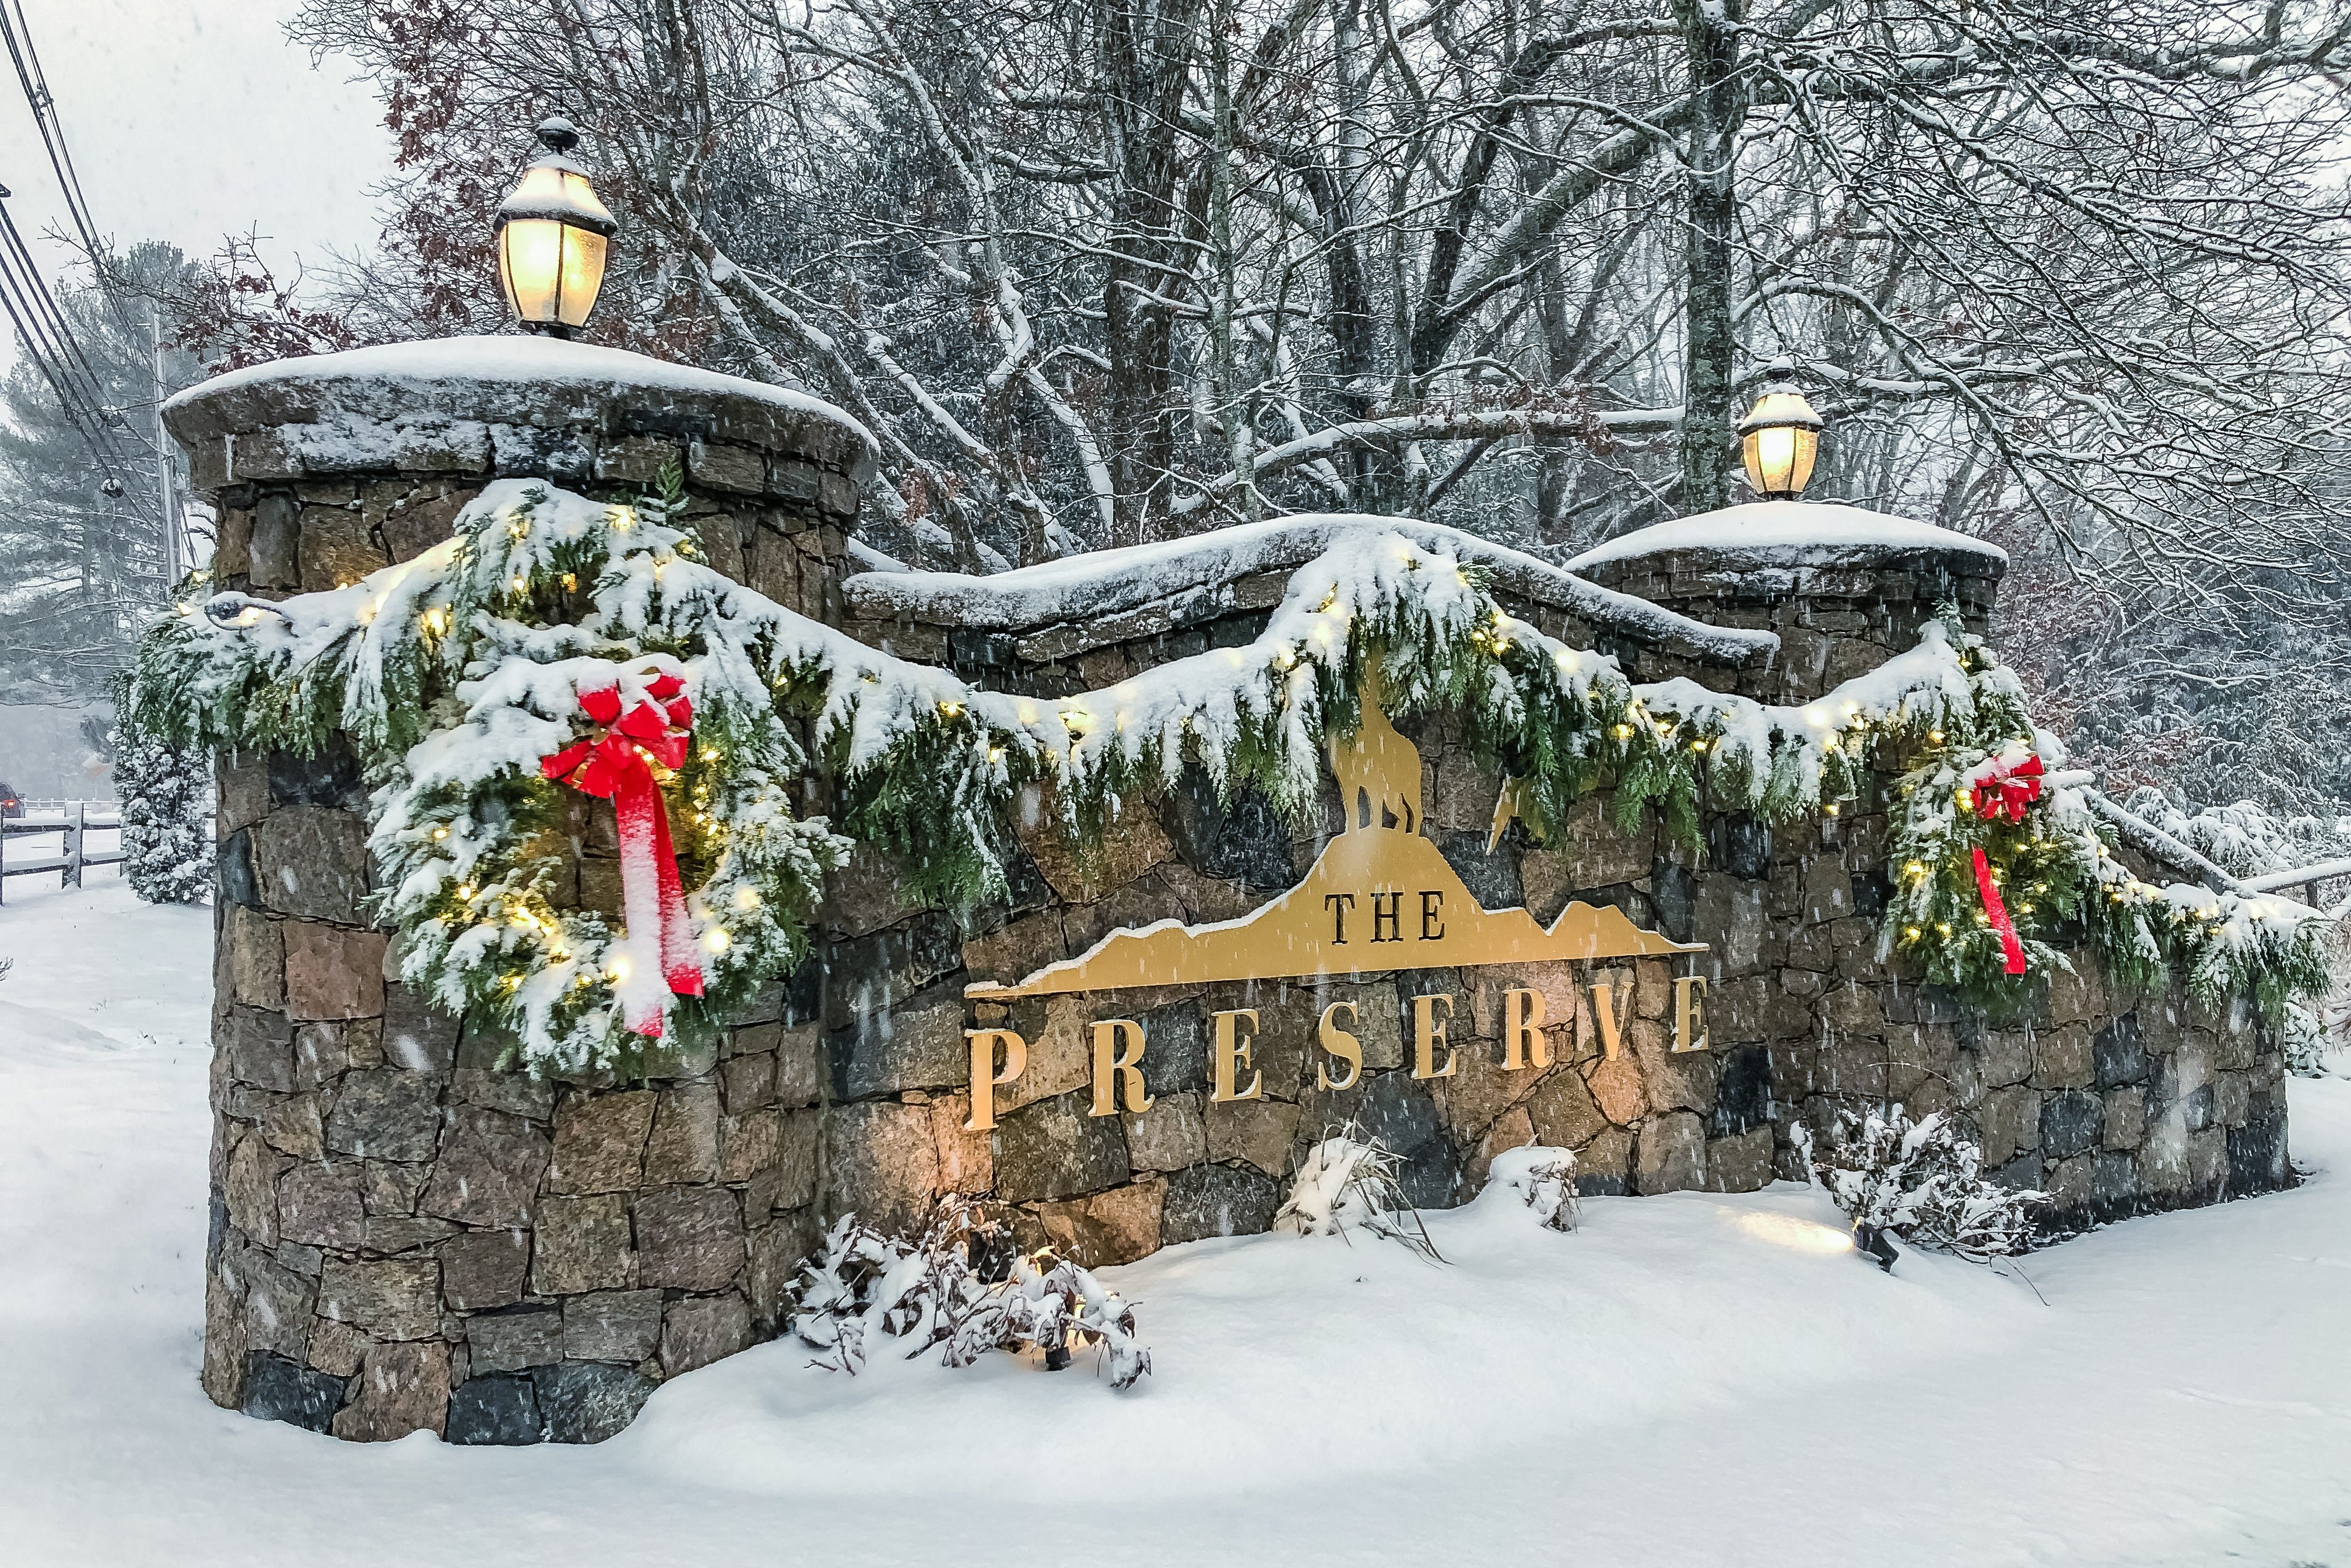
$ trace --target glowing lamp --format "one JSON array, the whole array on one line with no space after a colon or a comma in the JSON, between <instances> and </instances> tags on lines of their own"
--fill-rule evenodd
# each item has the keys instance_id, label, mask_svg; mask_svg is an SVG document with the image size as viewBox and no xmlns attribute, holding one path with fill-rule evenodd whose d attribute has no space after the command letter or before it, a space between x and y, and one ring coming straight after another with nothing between
<instances>
[{"instance_id":1,"label":"glowing lamp","mask_svg":"<svg viewBox=\"0 0 2351 1568\"><path fill-rule=\"evenodd\" d=\"M517 321L530 330L568 338L585 322L595 303L605 269L608 241L619 225L591 188L585 172L567 156L580 138L569 120L553 117L537 127L537 135L547 150L525 169L521 181L497 210L496 226L499 277L506 298Z\"/></svg>"},{"instance_id":2,"label":"glowing lamp","mask_svg":"<svg viewBox=\"0 0 2351 1568\"><path fill-rule=\"evenodd\" d=\"M1823 420L1796 389L1782 383L1766 389L1748 416L1737 427L1741 439L1742 460L1749 484L1758 493L1773 499L1797 499L1809 481L1816 459Z\"/></svg>"}]
</instances>

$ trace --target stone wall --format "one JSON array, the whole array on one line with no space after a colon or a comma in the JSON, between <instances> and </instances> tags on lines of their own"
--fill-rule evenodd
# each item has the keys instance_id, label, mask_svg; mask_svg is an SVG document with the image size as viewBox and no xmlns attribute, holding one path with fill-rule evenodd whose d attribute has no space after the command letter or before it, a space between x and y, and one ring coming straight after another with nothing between
<instances>
[{"instance_id":1,"label":"stone wall","mask_svg":"<svg viewBox=\"0 0 2351 1568\"><path fill-rule=\"evenodd\" d=\"M891 867L863 852L837 885L829 915L827 1207L907 1228L939 1192L991 1193L1031 1243L1049 1239L1088 1263L1124 1261L1178 1240L1263 1229L1304 1149L1351 1119L1404 1155L1406 1190L1426 1205L1466 1200L1497 1150L1535 1139L1577 1149L1584 1191L1743 1190L1802 1176L1792 1129L1830 1130L1839 1108L1889 1102L1967 1113L2004 1180L2051 1191L2053 1227L2268 1189L2286 1179L2282 1051L2248 1009L2203 1010L2176 992L2111 994L2090 956L2012 1019L1974 1015L1876 952L1891 774L1838 816L1769 828L1743 812L1707 811L1704 855L1614 824L1605 793L1580 804L1556 847L1535 849L1517 825L1487 852L1499 781L1474 766L1444 720L1399 724L1422 750L1425 830L1487 908L1523 904L1546 924L1572 899L1619 906L1636 923L1710 947L1694 959L1456 971L1405 969L1345 984L1237 984L964 1006L963 988L1081 954L1110 931L1176 916L1192 924L1242 915L1293 883L1342 824L1334 795L1315 831L1297 834L1259 801L1222 808L1199 779L1159 802L1136 802L1091 860L1040 828L1024 828L1013 898L967 923L895 904ZM1789 640L1794 653L1737 654L1530 580L1497 583L1504 604L1558 637L1614 651L1635 680L1682 674L1771 701L1802 701L1910 646L1937 597L1956 595L1971 618L1988 612L1999 567L1970 549L1791 573L1786 598L1717 608ZM1043 695L1106 685L1169 659L1253 639L1275 597L1271 573L1246 571L1176 591L1087 628L1024 612L976 636L927 615L920 586L866 576L850 584L851 631L901 652L945 656L970 678ZM1148 1112L1092 1117L1087 1025L1113 1017L1144 1023ZM1028 1071L1000 1092L994 1137L969 1134L965 1028L1011 1027L1029 1043ZM1205 1040L1215 1012L1256 1009L1264 1101L1210 1103ZM1543 993L1556 1061L1547 1071L1504 1071L1498 997L1518 985ZM1357 1003L1367 1071L1351 1092L1318 1090L1313 1025L1332 1000ZM1459 1069L1449 1079L1415 1080L1406 1066L1413 996L1449 993ZM1713 1050L1695 1056L1670 1050L1672 976L1708 978ZM1634 995L1619 1059L1607 1059L1592 1012L1595 978ZM987 606L957 601L954 612L987 625Z\"/></svg>"}]
</instances>

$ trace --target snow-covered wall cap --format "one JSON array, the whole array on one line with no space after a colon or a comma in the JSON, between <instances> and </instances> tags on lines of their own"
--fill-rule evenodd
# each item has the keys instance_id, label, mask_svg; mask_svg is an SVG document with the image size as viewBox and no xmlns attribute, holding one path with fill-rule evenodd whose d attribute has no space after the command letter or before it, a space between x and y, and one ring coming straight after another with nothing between
<instances>
[{"instance_id":1,"label":"snow-covered wall cap","mask_svg":"<svg viewBox=\"0 0 2351 1568\"><path fill-rule=\"evenodd\" d=\"M2001 548L1942 528L1860 507L1830 503L1772 500L1740 505L1649 527L1605 542L1567 562L1568 570L1582 572L1669 555L1699 569L1751 564L1759 568L1818 567L1867 568L1895 565L1927 556L1974 556L1981 559L1968 574L2000 577L2009 559Z\"/></svg>"},{"instance_id":2,"label":"snow-covered wall cap","mask_svg":"<svg viewBox=\"0 0 2351 1568\"><path fill-rule=\"evenodd\" d=\"M1710 662L1738 664L1776 650L1779 640L1772 632L1711 626L1635 597L1597 586L1531 556L1436 523L1372 515L1302 515L1228 528L1188 538L1099 551L988 576L929 571L867 572L850 578L844 588L854 617L1007 632L1019 636L1023 658L1061 658L1091 647L1279 602L1290 570L1314 559L1348 534L1364 530L1394 532L1426 549L1487 568L1494 590L1505 596L1569 612L1601 630Z\"/></svg>"},{"instance_id":3,"label":"snow-covered wall cap","mask_svg":"<svg viewBox=\"0 0 2351 1568\"><path fill-rule=\"evenodd\" d=\"M202 456L223 439L288 430L308 473L341 471L359 466L399 466L400 444L383 433L492 427L586 430L616 436L649 432L797 452L862 482L872 475L879 450L870 432L844 411L806 393L601 346L520 334L437 339L286 359L224 374L180 392L163 405L166 428L193 455Z\"/></svg>"}]
</instances>

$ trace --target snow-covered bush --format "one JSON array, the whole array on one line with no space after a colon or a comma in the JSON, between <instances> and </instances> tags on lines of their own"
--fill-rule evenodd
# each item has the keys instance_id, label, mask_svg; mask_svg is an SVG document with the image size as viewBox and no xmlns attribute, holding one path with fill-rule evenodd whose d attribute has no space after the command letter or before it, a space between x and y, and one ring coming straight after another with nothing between
<instances>
[{"instance_id":1,"label":"snow-covered bush","mask_svg":"<svg viewBox=\"0 0 2351 1568\"><path fill-rule=\"evenodd\" d=\"M1572 1150L1562 1147L1531 1145L1497 1154L1490 1166L1486 1192L1508 1196L1496 1201L1514 1201L1532 1210L1540 1225L1564 1232L1575 1228L1580 1211L1574 1180L1576 1159Z\"/></svg>"},{"instance_id":2,"label":"snow-covered bush","mask_svg":"<svg viewBox=\"0 0 2351 1568\"><path fill-rule=\"evenodd\" d=\"M883 1236L845 1214L831 1228L820 1251L806 1264L790 1291L789 1333L820 1352L813 1364L855 1375L871 1355L889 1352L913 1361L938 1347L941 1366L967 1367L990 1349L1040 1349L1050 1368L1066 1367L1073 1352L1099 1345L1113 1387L1126 1389L1151 1370L1150 1352L1136 1340L1133 1310L1085 1269L1048 1253L1010 1257L1005 1278L991 1281L983 1270L988 1256L1005 1246L1002 1231L964 1199L946 1202L918 1243Z\"/></svg>"},{"instance_id":3,"label":"snow-covered bush","mask_svg":"<svg viewBox=\"0 0 2351 1568\"><path fill-rule=\"evenodd\" d=\"M200 904L210 894L216 852L208 821L211 792L209 755L200 748L173 746L124 723L112 733L112 776L120 808L124 875L140 899L155 904Z\"/></svg>"},{"instance_id":4,"label":"snow-covered bush","mask_svg":"<svg viewBox=\"0 0 2351 1568\"><path fill-rule=\"evenodd\" d=\"M1349 1229L1362 1229L1382 1238L1400 1241L1434 1259L1437 1255L1415 1208L1395 1178L1396 1158L1375 1135L1363 1134L1353 1122L1309 1150L1273 1222L1273 1230L1301 1235L1345 1235Z\"/></svg>"},{"instance_id":5,"label":"snow-covered bush","mask_svg":"<svg viewBox=\"0 0 2351 1568\"><path fill-rule=\"evenodd\" d=\"M1815 1176L1836 1203L1857 1225L1892 1233L1922 1248L1945 1251L1976 1261L2025 1251L2031 1243L2032 1210L2048 1200L2045 1193L2004 1187L1981 1176L1982 1150L1947 1113L1936 1113L1914 1124L1897 1104L1886 1111L1840 1112L1834 1143L1824 1151L1807 1150Z\"/></svg>"},{"instance_id":6,"label":"snow-covered bush","mask_svg":"<svg viewBox=\"0 0 2351 1568\"><path fill-rule=\"evenodd\" d=\"M2312 1078L2325 1077L2345 1063L2346 1034L2351 1034L2351 1004L2339 996L2321 1000L2297 1000L2288 1005L2283 1022L2283 1051L2285 1069L2298 1076Z\"/></svg>"}]
</instances>

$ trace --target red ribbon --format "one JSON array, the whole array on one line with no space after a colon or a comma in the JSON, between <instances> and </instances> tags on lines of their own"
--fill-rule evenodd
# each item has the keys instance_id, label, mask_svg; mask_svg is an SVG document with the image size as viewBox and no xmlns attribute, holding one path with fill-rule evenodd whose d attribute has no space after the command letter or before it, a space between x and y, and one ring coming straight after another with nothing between
<instances>
[{"instance_id":1,"label":"red ribbon","mask_svg":"<svg viewBox=\"0 0 2351 1568\"><path fill-rule=\"evenodd\" d=\"M580 709L600 727L588 738L542 759L542 776L614 801L619 832L626 950L630 963L619 985L627 1029L649 1038L661 1037L667 998L643 977L658 973L673 995L701 996L705 984L674 851L664 799L652 765L675 769L686 759L693 709L673 660L660 659L636 670L614 670L611 685L578 690Z\"/></svg>"},{"instance_id":2,"label":"red ribbon","mask_svg":"<svg viewBox=\"0 0 2351 1568\"><path fill-rule=\"evenodd\" d=\"M1971 852L1975 876L1985 912L2003 947L2005 973L2013 976L2026 973L2025 955L2012 922L2001 897L1986 853L1980 846Z\"/></svg>"}]
</instances>

